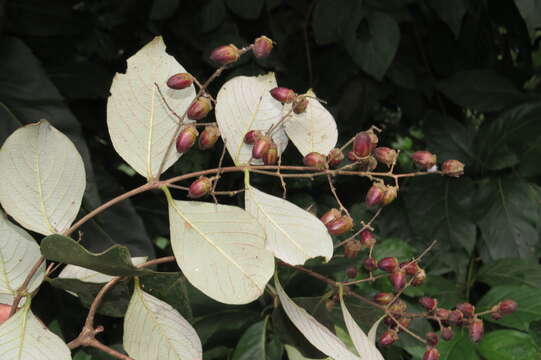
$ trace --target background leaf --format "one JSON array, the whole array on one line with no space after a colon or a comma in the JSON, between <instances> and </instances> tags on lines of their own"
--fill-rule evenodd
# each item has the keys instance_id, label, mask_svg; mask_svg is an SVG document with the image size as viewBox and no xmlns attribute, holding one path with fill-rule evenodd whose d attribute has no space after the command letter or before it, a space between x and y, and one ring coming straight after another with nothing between
<instances>
[{"instance_id":1,"label":"background leaf","mask_svg":"<svg viewBox=\"0 0 541 360\"><path fill-rule=\"evenodd\" d=\"M514 330L497 330L485 336L479 344L479 351L484 358L498 360L532 360L539 359L541 352L538 344L536 344L530 335Z\"/></svg>"}]
</instances>

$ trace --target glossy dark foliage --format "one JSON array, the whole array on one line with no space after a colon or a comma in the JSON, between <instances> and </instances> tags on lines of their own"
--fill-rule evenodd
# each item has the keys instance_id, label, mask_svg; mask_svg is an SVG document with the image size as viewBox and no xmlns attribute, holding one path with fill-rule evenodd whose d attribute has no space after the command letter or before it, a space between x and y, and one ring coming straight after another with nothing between
<instances>
[{"instance_id":1,"label":"glossy dark foliage","mask_svg":"<svg viewBox=\"0 0 541 360\"><path fill-rule=\"evenodd\" d=\"M311 88L326 101L340 128L340 143L373 124L385 130L379 143L400 149L399 170L412 171L411 152L426 149L438 155L438 160L457 159L466 164L466 174L462 179L422 178L403 181L398 198L376 222L377 256L411 257L436 239L436 247L425 259L429 279L422 287L406 290L406 296L437 296L446 307L467 299L482 308L506 297L516 298L520 311L500 321L486 323L487 338L475 346L461 332L450 342L440 342L441 359L485 358L534 359L539 353L541 277L539 268L541 215L541 98L540 89L541 51L538 30L541 26L541 0L474 0L296 0L252 0L56 1L16 0L0 2L0 144L16 127L45 118L74 141L86 164L88 186L80 215L144 181L126 166L112 148L105 123L105 108L113 73L125 71L126 60L155 35L163 35L169 50L196 78L205 79L214 69L207 56L214 47L225 44L245 45L263 33L278 43L269 59L244 58L210 87L212 94L230 77L275 71L280 84L301 92ZM179 274L144 275L144 280L155 295L169 301L193 323L204 343L205 359L241 359L251 356L273 360L286 358L282 344L294 344L306 355L323 356L304 340L279 309L273 311L271 298L267 295L250 306L232 307L213 302L187 284ZM146 193L109 209L81 229L82 245L95 253L119 244L110 255L118 258L121 274L132 271L125 262L129 250L133 256L171 255L165 202L159 193ZM96 286L53 279L36 298L38 314L69 341L82 325L82 315ZM286 290L327 326L343 325L338 311L325 311L325 285L286 270L282 276ZM335 205L325 181L290 180L287 191L291 201L320 213ZM353 178L338 178L338 192L357 222L372 215L361 203L370 182ZM193 150L163 176L188 172L216 166L221 146L212 151ZM121 317L131 285L127 281L107 298L101 314ZM328 265L315 260L306 265L328 276L344 279L344 269L363 260L363 253L358 260L335 259ZM421 359L423 347L405 339L384 352L387 359ZM119 349L121 341L121 320L105 316L98 319L107 328L103 341ZM255 176L254 183L270 192L280 193L280 184L273 179ZM351 311L366 330L375 316L351 305ZM235 189L243 185L239 176L229 175L221 179L219 189ZM358 287L363 294L389 290L388 281ZM76 352L74 359L107 359L104 355L83 349ZM99 261L67 244L75 258L99 265ZM292 146L286 151L284 163L302 163ZM49 258L59 260L70 253L48 248ZM81 295L79 302L59 289L69 289ZM222 201L241 205L241 198L226 198ZM174 265L163 265L161 271L177 271ZM526 357L514 357L520 347ZM428 323L417 325L425 332Z\"/></svg>"}]
</instances>

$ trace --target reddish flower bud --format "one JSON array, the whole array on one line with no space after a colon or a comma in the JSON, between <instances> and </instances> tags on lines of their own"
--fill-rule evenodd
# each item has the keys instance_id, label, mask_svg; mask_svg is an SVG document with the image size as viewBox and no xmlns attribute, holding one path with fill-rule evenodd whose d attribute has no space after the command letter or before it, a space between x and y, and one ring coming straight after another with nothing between
<instances>
[{"instance_id":1,"label":"reddish flower bud","mask_svg":"<svg viewBox=\"0 0 541 360\"><path fill-rule=\"evenodd\" d=\"M438 308L435 313L436 317L440 319L442 321L447 321L449 318L451 311L446 309L440 308Z\"/></svg>"},{"instance_id":2,"label":"reddish flower bud","mask_svg":"<svg viewBox=\"0 0 541 360\"><path fill-rule=\"evenodd\" d=\"M303 98L297 99L293 104L293 112L296 114L300 114L305 112L309 104L309 102L308 98L304 97Z\"/></svg>"},{"instance_id":3,"label":"reddish flower bud","mask_svg":"<svg viewBox=\"0 0 541 360\"><path fill-rule=\"evenodd\" d=\"M337 218L341 216L341 212L337 209L336 208L332 208L321 216L320 220L326 225L332 221L336 220Z\"/></svg>"},{"instance_id":4,"label":"reddish flower bud","mask_svg":"<svg viewBox=\"0 0 541 360\"><path fill-rule=\"evenodd\" d=\"M371 154L372 148L372 140L368 132L359 132L356 136L353 142L353 146L352 150L356 156L362 158L367 156Z\"/></svg>"},{"instance_id":5,"label":"reddish flower bud","mask_svg":"<svg viewBox=\"0 0 541 360\"><path fill-rule=\"evenodd\" d=\"M212 188L212 183L210 179L206 177L202 176L191 184L188 191L188 197L191 198L200 198L208 194Z\"/></svg>"},{"instance_id":6,"label":"reddish flower bud","mask_svg":"<svg viewBox=\"0 0 541 360\"><path fill-rule=\"evenodd\" d=\"M400 270L393 272L389 277L391 283L393 287L397 292L401 290L405 287L406 283L406 275L404 271Z\"/></svg>"},{"instance_id":7,"label":"reddish flower bud","mask_svg":"<svg viewBox=\"0 0 541 360\"><path fill-rule=\"evenodd\" d=\"M254 56L259 59L267 57L271 52L273 48L273 41L269 38L265 36L262 36L254 40L254 45L252 49Z\"/></svg>"},{"instance_id":8,"label":"reddish flower bud","mask_svg":"<svg viewBox=\"0 0 541 360\"><path fill-rule=\"evenodd\" d=\"M293 102L297 95L294 91L288 88L282 87L277 87L270 90L270 92L271 96L275 99L282 103L289 103Z\"/></svg>"},{"instance_id":9,"label":"reddish flower bud","mask_svg":"<svg viewBox=\"0 0 541 360\"><path fill-rule=\"evenodd\" d=\"M457 305L456 309L462 312L465 318L466 317L473 317L473 316L475 312L475 308L472 304L468 303L462 303Z\"/></svg>"},{"instance_id":10,"label":"reddish flower bud","mask_svg":"<svg viewBox=\"0 0 541 360\"><path fill-rule=\"evenodd\" d=\"M200 96L195 102L193 102L190 106L187 112L188 118L192 120L198 120L202 119L207 116L207 115L212 109L212 104L209 98L204 96Z\"/></svg>"},{"instance_id":11,"label":"reddish flower bud","mask_svg":"<svg viewBox=\"0 0 541 360\"><path fill-rule=\"evenodd\" d=\"M390 328L396 328L397 326L397 322L392 318L388 316L386 316L383 320L384 323Z\"/></svg>"},{"instance_id":12,"label":"reddish flower bud","mask_svg":"<svg viewBox=\"0 0 541 360\"><path fill-rule=\"evenodd\" d=\"M228 64L236 61L239 59L240 55L239 49L235 45L231 44L230 45L226 45L216 48L211 52L210 59L213 61L222 65Z\"/></svg>"},{"instance_id":13,"label":"reddish flower bud","mask_svg":"<svg viewBox=\"0 0 541 360\"><path fill-rule=\"evenodd\" d=\"M361 246L359 242L353 239L345 243L344 248L344 257L348 259L356 258L361 249Z\"/></svg>"},{"instance_id":14,"label":"reddish flower bud","mask_svg":"<svg viewBox=\"0 0 541 360\"><path fill-rule=\"evenodd\" d=\"M357 268L354 266L352 266L346 269L346 276L349 278L355 278L357 276L358 272Z\"/></svg>"},{"instance_id":15,"label":"reddish flower bud","mask_svg":"<svg viewBox=\"0 0 541 360\"><path fill-rule=\"evenodd\" d=\"M385 206L389 204L395 200L397 196L397 187L393 186L385 186L385 190L383 198L381 202L382 205Z\"/></svg>"},{"instance_id":16,"label":"reddish flower bud","mask_svg":"<svg viewBox=\"0 0 541 360\"><path fill-rule=\"evenodd\" d=\"M190 125L183 128L179 134L176 141L176 148L179 153L183 153L187 151L194 145L198 135L199 134L197 130L194 125Z\"/></svg>"},{"instance_id":17,"label":"reddish flower bud","mask_svg":"<svg viewBox=\"0 0 541 360\"><path fill-rule=\"evenodd\" d=\"M390 148L386 147L378 147L374 149L373 154L377 161L386 165L389 167L396 161L397 156L397 152L394 150Z\"/></svg>"},{"instance_id":18,"label":"reddish flower bud","mask_svg":"<svg viewBox=\"0 0 541 360\"><path fill-rule=\"evenodd\" d=\"M438 360L440 359L440 355L439 351L435 348L430 348L424 353L423 358L423 360Z\"/></svg>"},{"instance_id":19,"label":"reddish flower bud","mask_svg":"<svg viewBox=\"0 0 541 360\"><path fill-rule=\"evenodd\" d=\"M416 165L420 168L425 169L429 169L433 167L436 163L437 161L437 156L427 151L418 151L412 154L412 158Z\"/></svg>"},{"instance_id":20,"label":"reddish flower bud","mask_svg":"<svg viewBox=\"0 0 541 360\"><path fill-rule=\"evenodd\" d=\"M379 340L379 343L384 346L387 345L393 344L395 342L399 339L398 335L396 331L391 329L392 330L388 330L383 333Z\"/></svg>"},{"instance_id":21,"label":"reddish flower bud","mask_svg":"<svg viewBox=\"0 0 541 360\"><path fill-rule=\"evenodd\" d=\"M449 313L448 320L452 323L456 325L460 324L464 317L463 313L461 311L457 310L454 310Z\"/></svg>"},{"instance_id":22,"label":"reddish flower bud","mask_svg":"<svg viewBox=\"0 0 541 360\"><path fill-rule=\"evenodd\" d=\"M464 174L464 164L457 160L447 160L442 163L441 171L446 175L454 177L459 177Z\"/></svg>"},{"instance_id":23,"label":"reddish flower bud","mask_svg":"<svg viewBox=\"0 0 541 360\"><path fill-rule=\"evenodd\" d=\"M414 276L412 283L413 286L419 286L425 281L426 277L426 272L422 269L420 269Z\"/></svg>"},{"instance_id":24,"label":"reddish flower bud","mask_svg":"<svg viewBox=\"0 0 541 360\"><path fill-rule=\"evenodd\" d=\"M304 166L315 167L319 169L323 169L327 166L326 158L325 156L319 153L315 152L310 152L312 153L308 153L303 159Z\"/></svg>"},{"instance_id":25,"label":"reddish flower bud","mask_svg":"<svg viewBox=\"0 0 541 360\"><path fill-rule=\"evenodd\" d=\"M390 293L376 293L378 294L374 295L374 301L379 304L384 305L386 305L390 303L394 298L394 294Z\"/></svg>"},{"instance_id":26,"label":"reddish flower bud","mask_svg":"<svg viewBox=\"0 0 541 360\"><path fill-rule=\"evenodd\" d=\"M387 272L392 273L398 270L399 265L398 261L396 257L385 257L378 262L378 268L383 271Z\"/></svg>"},{"instance_id":27,"label":"reddish flower bud","mask_svg":"<svg viewBox=\"0 0 541 360\"><path fill-rule=\"evenodd\" d=\"M350 230L351 230L352 226L353 226L353 222L352 218L346 215L342 215L344 216L341 216L337 219L327 224L326 225L328 230L330 234L335 235L340 235Z\"/></svg>"},{"instance_id":28,"label":"reddish flower bud","mask_svg":"<svg viewBox=\"0 0 541 360\"><path fill-rule=\"evenodd\" d=\"M254 145L252 149L252 157L256 159L260 159L264 157L268 152L273 142L271 138L267 136L263 136L257 140Z\"/></svg>"},{"instance_id":29,"label":"reddish flower bud","mask_svg":"<svg viewBox=\"0 0 541 360\"><path fill-rule=\"evenodd\" d=\"M363 267L368 271L373 271L377 269L377 264L375 259L370 257L363 260Z\"/></svg>"},{"instance_id":30,"label":"reddish flower bud","mask_svg":"<svg viewBox=\"0 0 541 360\"><path fill-rule=\"evenodd\" d=\"M354 151L350 151L347 153L347 157L350 161L355 162L359 161L361 158L356 155Z\"/></svg>"},{"instance_id":31,"label":"reddish flower bud","mask_svg":"<svg viewBox=\"0 0 541 360\"><path fill-rule=\"evenodd\" d=\"M262 132L259 130L250 130L245 134L244 141L245 144L252 145L263 136Z\"/></svg>"},{"instance_id":32,"label":"reddish flower bud","mask_svg":"<svg viewBox=\"0 0 541 360\"><path fill-rule=\"evenodd\" d=\"M395 314L400 315L406 312L407 310L407 304L403 301L399 299L397 299L394 303L390 305L388 309L391 313Z\"/></svg>"},{"instance_id":33,"label":"reddish flower bud","mask_svg":"<svg viewBox=\"0 0 541 360\"><path fill-rule=\"evenodd\" d=\"M331 150L327 156L327 163L328 163L330 167L335 167L339 165L344 159L344 155L342 151L341 152L339 148L335 148Z\"/></svg>"},{"instance_id":34,"label":"reddish flower bud","mask_svg":"<svg viewBox=\"0 0 541 360\"><path fill-rule=\"evenodd\" d=\"M470 337L473 342L477 342L483 337L484 333L484 325L483 320L479 319L474 319L470 326L469 327L469 335Z\"/></svg>"},{"instance_id":35,"label":"reddish flower bud","mask_svg":"<svg viewBox=\"0 0 541 360\"><path fill-rule=\"evenodd\" d=\"M439 342L439 338L437 334L433 332L430 332L426 333L426 338L425 336L428 345L431 346L436 346L438 343Z\"/></svg>"},{"instance_id":36,"label":"reddish flower bud","mask_svg":"<svg viewBox=\"0 0 541 360\"><path fill-rule=\"evenodd\" d=\"M192 75L187 73L179 73L170 77L167 81L167 86L172 89L181 90L179 89L184 89L192 85L194 81L194 79Z\"/></svg>"},{"instance_id":37,"label":"reddish flower bud","mask_svg":"<svg viewBox=\"0 0 541 360\"><path fill-rule=\"evenodd\" d=\"M443 327L441 330L441 336L444 340L448 341L452 339L454 335L454 333L451 327Z\"/></svg>"},{"instance_id":38,"label":"reddish flower bud","mask_svg":"<svg viewBox=\"0 0 541 360\"><path fill-rule=\"evenodd\" d=\"M415 275L420 269L416 261L408 261L400 263L399 267L405 271L407 275Z\"/></svg>"},{"instance_id":39,"label":"reddish flower bud","mask_svg":"<svg viewBox=\"0 0 541 360\"><path fill-rule=\"evenodd\" d=\"M369 248L373 247L376 243L376 239L374 235L370 230L366 229L359 233L359 238L360 242L365 248Z\"/></svg>"},{"instance_id":40,"label":"reddish flower bud","mask_svg":"<svg viewBox=\"0 0 541 360\"><path fill-rule=\"evenodd\" d=\"M266 165L273 165L277 163L278 157L278 150L277 146L273 141L268 151L262 159L263 159L263 163Z\"/></svg>"},{"instance_id":41,"label":"reddish flower bud","mask_svg":"<svg viewBox=\"0 0 541 360\"><path fill-rule=\"evenodd\" d=\"M368 207L373 207L378 205L382 203L385 195L386 189L385 185L384 185L380 183L374 183L368 191L366 195L366 197L365 201Z\"/></svg>"},{"instance_id":42,"label":"reddish flower bud","mask_svg":"<svg viewBox=\"0 0 541 360\"><path fill-rule=\"evenodd\" d=\"M507 315L511 314L516 311L516 310L518 306L516 302L512 300L504 300L500 302L499 306L499 310L502 314L503 315Z\"/></svg>"},{"instance_id":43,"label":"reddish flower bud","mask_svg":"<svg viewBox=\"0 0 541 360\"><path fill-rule=\"evenodd\" d=\"M198 141L199 147L202 150L206 150L212 148L218 140L220 136L220 132L217 126L211 125L207 125L201 134Z\"/></svg>"},{"instance_id":44,"label":"reddish flower bud","mask_svg":"<svg viewBox=\"0 0 541 360\"><path fill-rule=\"evenodd\" d=\"M419 303L419 304L425 308L426 310L431 311L435 309L436 309L438 303L437 299L429 297L424 296L418 299Z\"/></svg>"},{"instance_id":45,"label":"reddish flower bud","mask_svg":"<svg viewBox=\"0 0 541 360\"><path fill-rule=\"evenodd\" d=\"M496 311L490 314L493 319L496 320L500 320L503 316L502 312Z\"/></svg>"},{"instance_id":46,"label":"reddish flower bud","mask_svg":"<svg viewBox=\"0 0 541 360\"><path fill-rule=\"evenodd\" d=\"M411 320L412 319L408 318L403 317L403 318L398 319L398 321L403 327L408 328L410 324Z\"/></svg>"},{"instance_id":47,"label":"reddish flower bud","mask_svg":"<svg viewBox=\"0 0 541 360\"><path fill-rule=\"evenodd\" d=\"M11 305L5 304L0 304L0 325L4 323L7 319L8 320L11 309Z\"/></svg>"}]
</instances>

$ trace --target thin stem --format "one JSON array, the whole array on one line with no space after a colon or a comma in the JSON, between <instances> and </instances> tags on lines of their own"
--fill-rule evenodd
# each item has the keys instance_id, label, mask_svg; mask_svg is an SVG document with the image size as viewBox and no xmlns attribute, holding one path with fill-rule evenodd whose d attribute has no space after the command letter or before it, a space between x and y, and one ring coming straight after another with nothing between
<instances>
[{"instance_id":1,"label":"thin stem","mask_svg":"<svg viewBox=\"0 0 541 360\"><path fill-rule=\"evenodd\" d=\"M389 316L397 325L400 329L416 339L422 343L425 344L427 343L425 339L422 338L401 324L390 312L386 312L387 316Z\"/></svg>"},{"instance_id":2,"label":"thin stem","mask_svg":"<svg viewBox=\"0 0 541 360\"><path fill-rule=\"evenodd\" d=\"M92 339L87 346L90 346L100 350L112 356L122 360L135 360L130 357L119 352L105 345L96 339Z\"/></svg>"},{"instance_id":3,"label":"thin stem","mask_svg":"<svg viewBox=\"0 0 541 360\"><path fill-rule=\"evenodd\" d=\"M367 224L363 224L363 227L350 237L339 243L334 246L335 249L340 247L342 246L349 241L354 239L356 237L363 231L366 229L371 229L371 225L379 215L381 213L382 209L381 207L372 217Z\"/></svg>"},{"instance_id":4,"label":"thin stem","mask_svg":"<svg viewBox=\"0 0 541 360\"><path fill-rule=\"evenodd\" d=\"M347 216L351 217L349 212L345 206L343 205L338 196L336 192L336 189L332 181L331 175L327 174L327 178L331 192L333 195L341 210L345 212L347 215Z\"/></svg>"}]
</instances>

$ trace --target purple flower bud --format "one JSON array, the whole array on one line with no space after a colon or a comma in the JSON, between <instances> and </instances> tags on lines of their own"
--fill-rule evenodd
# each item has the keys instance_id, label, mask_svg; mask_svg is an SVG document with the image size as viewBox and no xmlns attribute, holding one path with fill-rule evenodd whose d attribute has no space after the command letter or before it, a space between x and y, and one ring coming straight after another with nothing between
<instances>
[{"instance_id":1,"label":"purple flower bud","mask_svg":"<svg viewBox=\"0 0 541 360\"><path fill-rule=\"evenodd\" d=\"M438 303L437 299L432 298L430 297L424 296L420 298L419 299L419 304L425 308L426 310L431 311L435 309L436 309Z\"/></svg>"},{"instance_id":2,"label":"purple flower bud","mask_svg":"<svg viewBox=\"0 0 541 360\"><path fill-rule=\"evenodd\" d=\"M376 239L374 235L370 230L366 229L362 230L359 234L359 238L360 242L364 247L369 248L373 247L376 243Z\"/></svg>"},{"instance_id":3,"label":"purple flower bud","mask_svg":"<svg viewBox=\"0 0 541 360\"><path fill-rule=\"evenodd\" d=\"M337 218L341 216L341 212L337 209L333 208L331 209L321 216L320 220L326 225L332 221L336 220Z\"/></svg>"},{"instance_id":4,"label":"purple flower bud","mask_svg":"<svg viewBox=\"0 0 541 360\"><path fill-rule=\"evenodd\" d=\"M247 144L252 145L256 143L256 141L260 139L263 135L261 131L259 130L249 130L245 135L244 139L244 143Z\"/></svg>"},{"instance_id":5,"label":"purple flower bud","mask_svg":"<svg viewBox=\"0 0 541 360\"><path fill-rule=\"evenodd\" d=\"M464 317L464 315L461 311L457 310L454 310L449 313L448 320L452 323L456 325L460 324Z\"/></svg>"},{"instance_id":6,"label":"purple flower bud","mask_svg":"<svg viewBox=\"0 0 541 360\"><path fill-rule=\"evenodd\" d=\"M202 176L191 184L189 188L188 195L189 198L200 198L208 194L212 188L212 183L210 179Z\"/></svg>"},{"instance_id":7,"label":"purple flower bud","mask_svg":"<svg viewBox=\"0 0 541 360\"><path fill-rule=\"evenodd\" d=\"M308 153L303 159L304 166L315 167L319 169L325 169L326 165L327 165L326 158L325 156L319 153L315 152L310 152L312 153Z\"/></svg>"},{"instance_id":8,"label":"purple flower bud","mask_svg":"<svg viewBox=\"0 0 541 360\"><path fill-rule=\"evenodd\" d=\"M342 215L337 219L327 224L326 225L327 228L329 233L333 235L340 235L350 230L351 230L352 226L353 226L353 222L352 218L346 215Z\"/></svg>"},{"instance_id":9,"label":"purple flower bud","mask_svg":"<svg viewBox=\"0 0 541 360\"><path fill-rule=\"evenodd\" d=\"M503 315L507 315L511 314L516 311L518 306L516 302L508 299L509 300L504 300L500 302L499 306L499 310Z\"/></svg>"},{"instance_id":10,"label":"purple flower bud","mask_svg":"<svg viewBox=\"0 0 541 360\"><path fill-rule=\"evenodd\" d=\"M363 263L363 267L368 271L373 271L377 269L377 263L375 259L371 257L364 259Z\"/></svg>"},{"instance_id":11,"label":"purple flower bud","mask_svg":"<svg viewBox=\"0 0 541 360\"><path fill-rule=\"evenodd\" d=\"M361 249L361 246L359 242L353 239L345 243L344 248L344 257L348 259L356 258Z\"/></svg>"},{"instance_id":12,"label":"purple flower bud","mask_svg":"<svg viewBox=\"0 0 541 360\"><path fill-rule=\"evenodd\" d=\"M386 189L385 185L384 185L380 183L374 183L368 191L366 196L366 200L365 201L368 207L374 207L382 203L385 196Z\"/></svg>"},{"instance_id":13,"label":"purple flower bud","mask_svg":"<svg viewBox=\"0 0 541 360\"><path fill-rule=\"evenodd\" d=\"M194 81L194 79L192 75L187 73L179 73L170 77L167 81L167 86L172 89L181 90L179 89L184 89L192 85Z\"/></svg>"},{"instance_id":14,"label":"purple flower bud","mask_svg":"<svg viewBox=\"0 0 541 360\"><path fill-rule=\"evenodd\" d=\"M431 346L435 346L438 344L439 340L439 338L437 334L433 332L428 332L427 334L426 332L426 337L427 345Z\"/></svg>"},{"instance_id":15,"label":"purple flower bud","mask_svg":"<svg viewBox=\"0 0 541 360\"><path fill-rule=\"evenodd\" d=\"M213 125L207 125L203 131L200 135L198 145L199 143L199 148L202 150L206 150L212 148L218 140L220 136L220 133L219 128Z\"/></svg>"},{"instance_id":16,"label":"purple flower bud","mask_svg":"<svg viewBox=\"0 0 541 360\"><path fill-rule=\"evenodd\" d=\"M459 177L464 174L464 164L457 160L447 160L442 163L441 171L446 175L454 177Z\"/></svg>"},{"instance_id":17,"label":"purple flower bud","mask_svg":"<svg viewBox=\"0 0 541 360\"><path fill-rule=\"evenodd\" d=\"M278 101L282 103L289 103L293 102L297 95L294 91L288 88L282 87L277 87L270 90L270 92L271 96Z\"/></svg>"},{"instance_id":18,"label":"purple flower bud","mask_svg":"<svg viewBox=\"0 0 541 360\"><path fill-rule=\"evenodd\" d=\"M397 292L401 290L405 287L406 283L406 276L405 272L401 270L396 270L398 271L393 272L389 277L391 283L393 287Z\"/></svg>"},{"instance_id":19,"label":"purple flower bud","mask_svg":"<svg viewBox=\"0 0 541 360\"><path fill-rule=\"evenodd\" d=\"M407 275L415 275L420 269L416 261L408 261L400 263L400 268L404 270L405 271Z\"/></svg>"},{"instance_id":20,"label":"purple flower bud","mask_svg":"<svg viewBox=\"0 0 541 360\"><path fill-rule=\"evenodd\" d=\"M239 49L235 45L232 44L221 46L215 49L211 52L210 59L215 62L223 65L235 62L239 59L240 55Z\"/></svg>"},{"instance_id":21,"label":"purple flower bud","mask_svg":"<svg viewBox=\"0 0 541 360\"><path fill-rule=\"evenodd\" d=\"M263 156L262 160L265 165L273 165L277 163L278 157L278 150L277 146L273 141L267 153Z\"/></svg>"},{"instance_id":22,"label":"purple flower bud","mask_svg":"<svg viewBox=\"0 0 541 360\"><path fill-rule=\"evenodd\" d=\"M420 168L425 169L429 169L433 167L436 163L437 161L437 156L427 151L418 151L412 154L412 158L416 165Z\"/></svg>"},{"instance_id":23,"label":"purple flower bud","mask_svg":"<svg viewBox=\"0 0 541 360\"><path fill-rule=\"evenodd\" d=\"M468 303L461 303L456 306L456 309L462 312L464 316L465 317L469 318L473 317L473 316L475 312L475 308L472 304Z\"/></svg>"},{"instance_id":24,"label":"purple flower bud","mask_svg":"<svg viewBox=\"0 0 541 360\"><path fill-rule=\"evenodd\" d=\"M390 345L397 341L399 339L398 335L396 331L391 329L392 330L388 330L383 333L379 340L379 343L384 346L386 345Z\"/></svg>"},{"instance_id":25,"label":"purple flower bud","mask_svg":"<svg viewBox=\"0 0 541 360\"><path fill-rule=\"evenodd\" d=\"M394 294L390 293L376 293L378 294L374 295L374 301L379 304L382 305L386 305L390 303L394 298Z\"/></svg>"},{"instance_id":26,"label":"purple flower bud","mask_svg":"<svg viewBox=\"0 0 541 360\"><path fill-rule=\"evenodd\" d=\"M391 273L395 272L398 268L399 267L399 263L396 257L386 257L378 261L378 268L383 271L390 273Z\"/></svg>"},{"instance_id":27,"label":"purple flower bud","mask_svg":"<svg viewBox=\"0 0 541 360\"><path fill-rule=\"evenodd\" d=\"M354 266L352 266L346 269L346 276L349 278L355 278L357 276L358 272L357 268Z\"/></svg>"},{"instance_id":28,"label":"purple flower bud","mask_svg":"<svg viewBox=\"0 0 541 360\"><path fill-rule=\"evenodd\" d=\"M450 310L441 308L437 308L435 313L436 317L440 319L441 321L445 321L449 320L449 319L451 312Z\"/></svg>"},{"instance_id":29,"label":"purple flower bud","mask_svg":"<svg viewBox=\"0 0 541 360\"><path fill-rule=\"evenodd\" d=\"M257 140L254 145L252 149L252 157L256 159L262 159L268 152L273 142L271 138L267 136L263 136Z\"/></svg>"},{"instance_id":30,"label":"purple flower bud","mask_svg":"<svg viewBox=\"0 0 541 360\"><path fill-rule=\"evenodd\" d=\"M330 167L335 167L339 165L344 159L344 155L342 151L341 152L339 148L335 148L331 150L327 156L327 163L328 163Z\"/></svg>"},{"instance_id":31,"label":"purple flower bud","mask_svg":"<svg viewBox=\"0 0 541 360\"><path fill-rule=\"evenodd\" d=\"M396 151L390 148L386 147L378 147L374 149L373 154L377 161L386 165L389 167L394 163L397 157L397 155Z\"/></svg>"},{"instance_id":32,"label":"purple flower bud","mask_svg":"<svg viewBox=\"0 0 541 360\"><path fill-rule=\"evenodd\" d=\"M259 59L267 57L271 52L273 48L273 41L269 38L265 36L261 36L254 41L254 45L252 49L254 56Z\"/></svg>"},{"instance_id":33,"label":"purple flower bud","mask_svg":"<svg viewBox=\"0 0 541 360\"><path fill-rule=\"evenodd\" d=\"M194 145L198 135L199 134L197 130L194 125L189 125L182 129L177 138L176 143L176 148L179 153L183 153L189 150Z\"/></svg>"},{"instance_id":34,"label":"purple flower bud","mask_svg":"<svg viewBox=\"0 0 541 360\"><path fill-rule=\"evenodd\" d=\"M469 335L472 341L477 343L483 336L484 334L484 325L483 320L479 319L474 319L470 326L469 327Z\"/></svg>"},{"instance_id":35,"label":"purple flower bud","mask_svg":"<svg viewBox=\"0 0 541 360\"><path fill-rule=\"evenodd\" d=\"M193 102L190 106L187 112L188 118L192 120L198 120L202 119L207 116L207 115L212 109L212 104L209 98L204 96L200 96L195 102Z\"/></svg>"},{"instance_id":36,"label":"purple flower bud","mask_svg":"<svg viewBox=\"0 0 541 360\"><path fill-rule=\"evenodd\" d=\"M361 132L356 135L356 136L353 143L353 151L356 156L362 158L367 156L371 154L372 148L372 140L368 132Z\"/></svg>"},{"instance_id":37,"label":"purple flower bud","mask_svg":"<svg viewBox=\"0 0 541 360\"><path fill-rule=\"evenodd\" d=\"M440 358L440 354L437 348L430 348L424 353L423 358L423 360L439 360Z\"/></svg>"},{"instance_id":38,"label":"purple flower bud","mask_svg":"<svg viewBox=\"0 0 541 360\"><path fill-rule=\"evenodd\" d=\"M451 327L443 327L441 330L441 337L446 341L448 341L452 339L454 335L454 333Z\"/></svg>"}]
</instances>

